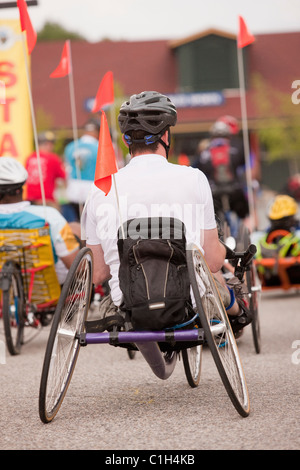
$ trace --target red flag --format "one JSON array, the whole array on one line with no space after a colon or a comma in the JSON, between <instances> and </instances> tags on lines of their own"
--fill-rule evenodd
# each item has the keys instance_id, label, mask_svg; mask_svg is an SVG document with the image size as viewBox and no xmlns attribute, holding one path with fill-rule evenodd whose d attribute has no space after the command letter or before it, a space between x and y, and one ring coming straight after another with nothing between
<instances>
[{"instance_id":1,"label":"red flag","mask_svg":"<svg viewBox=\"0 0 300 470\"><path fill-rule=\"evenodd\" d=\"M238 43L238 48L242 48L250 44L255 41L255 37L249 32L244 20L240 15L239 18L239 24Z\"/></svg>"},{"instance_id":2,"label":"red flag","mask_svg":"<svg viewBox=\"0 0 300 470\"><path fill-rule=\"evenodd\" d=\"M108 105L113 104L114 100L113 76L113 74L111 71L108 71L104 76L101 82L98 90L97 93L92 111L92 112L96 112L100 111L103 107Z\"/></svg>"},{"instance_id":3,"label":"red flag","mask_svg":"<svg viewBox=\"0 0 300 470\"><path fill-rule=\"evenodd\" d=\"M28 50L28 54L30 55L35 46L37 38L37 34L33 27L28 13L26 1L24 0L17 0L17 5L19 10L20 18L21 30L23 31L21 32L26 31L27 44Z\"/></svg>"},{"instance_id":4,"label":"red flag","mask_svg":"<svg viewBox=\"0 0 300 470\"><path fill-rule=\"evenodd\" d=\"M70 63L70 47L69 40L67 40L64 45L59 65L57 67L50 75L50 78L57 78L64 77L69 74L71 70Z\"/></svg>"},{"instance_id":5,"label":"red flag","mask_svg":"<svg viewBox=\"0 0 300 470\"><path fill-rule=\"evenodd\" d=\"M111 188L111 175L118 171L116 161L115 153L111 139L110 133L105 113L102 110L101 121L101 125L100 130L98 151L97 158L94 181L95 185L100 189L107 195Z\"/></svg>"}]
</instances>

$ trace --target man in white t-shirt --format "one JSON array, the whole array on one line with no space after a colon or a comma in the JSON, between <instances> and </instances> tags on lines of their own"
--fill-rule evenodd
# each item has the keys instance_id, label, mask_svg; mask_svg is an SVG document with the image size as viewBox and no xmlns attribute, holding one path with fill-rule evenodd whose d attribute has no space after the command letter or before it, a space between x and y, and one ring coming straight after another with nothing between
<instances>
[{"instance_id":1,"label":"man in white t-shirt","mask_svg":"<svg viewBox=\"0 0 300 470\"><path fill-rule=\"evenodd\" d=\"M208 265L213 273L218 273L224 263L225 255L225 248L219 240L211 191L207 178L199 169L168 163L168 153L170 145L170 126L175 126L177 119L176 108L169 98L157 92L143 92L133 96L121 106L118 119L124 142L128 145L131 156L130 163L115 174L115 182L107 196L101 190L94 186L86 205L83 226L86 236L86 245L92 250L94 258L94 283L99 284L110 278L111 295L105 299L103 329L107 329L114 324L122 324L118 320L118 308L122 301L122 293L120 289L118 276L120 263L117 245L117 233L119 228L125 221L140 217L175 217L185 224L187 243L193 242L203 250ZM223 297L225 306L229 306L231 299L221 275L219 278L224 287ZM235 314L240 313L236 302L229 313Z\"/></svg>"}]
</instances>

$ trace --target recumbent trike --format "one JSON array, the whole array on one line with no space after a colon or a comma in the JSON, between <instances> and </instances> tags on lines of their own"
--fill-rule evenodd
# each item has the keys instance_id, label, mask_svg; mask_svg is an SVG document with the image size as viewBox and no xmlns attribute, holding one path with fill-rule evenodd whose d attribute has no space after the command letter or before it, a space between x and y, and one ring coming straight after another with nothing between
<instances>
[{"instance_id":1,"label":"recumbent trike","mask_svg":"<svg viewBox=\"0 0 300 470\"><path fill-rule=\"evenodd\" d=\"M94 344L108 344L140 351L155 375L164 380L170 377L174 369L178 354L182 355L186 377L190 387L197 387L200 377L202 346L208 345L227 393L238 413L243 417L249 416L250 407L247 386L235 338L225 309L213 277L200 250L194 244L186 247L186 258L191 294L194 299L187 309L188 317L184 323L160 330L134 330L129 322L125 322L125 327L108 332L89 333L87 317L89 309L92 286L93 258L91 250L86 247L81 249L70 269L60 297L52 323L45 354L40 386L39 401L39 409L40 419L45 423L51 422L59 410L68 388L76 363L80 348ZM235 253L228 248L227 256L235 260L236 271L241 278L251 262L256 250L255 245L251 245L243 252ZM140 231L139 240L145 235ZM123 231L123 236L127 237L129 233ZM164 237L160 232L159 237Z\"/></svg>"}]
</instances>

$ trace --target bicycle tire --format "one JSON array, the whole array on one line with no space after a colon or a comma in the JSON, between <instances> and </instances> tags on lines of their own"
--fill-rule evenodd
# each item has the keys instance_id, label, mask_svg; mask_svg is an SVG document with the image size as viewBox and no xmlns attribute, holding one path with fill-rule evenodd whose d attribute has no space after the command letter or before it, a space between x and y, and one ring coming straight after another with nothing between
<instances>
[{"instance_id":1,"label":"bicycle tire","mask_svg":"<svg viewBox=\"0 0 300 470\"><path fill-rule=\"evenodd\" d=\"M136 351L131 349L127 349L127 353L130 360L133 360L135 358L136 352Z\"/></svg>"},{"instance_id":2,"label":"bicycle tire","mask_svg":"<svg viewBox=\"0 0 300 470\"><path fill-rule=\"evenodd\" d=\"M192 388L196 388L199 384L200 380L202 360L202 345L198 345L191 348L184 349L181 351L186 378L188 383Z\"/></svg>"},{"instance_id":3,"label":"bicycle tire","mask_svg":"<svg viewBox=\"0 0 300 470\"><path fill-rule=\"evenodd\" d=\"M248 417L250 410L250 405L248 391L246 381L234 335L231 328L229 320L218 290L209 268L200 250L194 245L189 245L187 252L187 263L191 286L200 320L202 326L204 331L205 338L226 391L232 403L239 414L243 417Z\"/></svg>"},{"instance_id":4,"label":"bicycle tire","mask_svg":"<svg viewBox=\"0 0 300 470\"><path fill-rule=\"evenodd\" d=\"M39 399L39 412L40 418L43 423L50 423L56 415L63 401L72 377L80 349L79 336L84 330L84 323L86 319L90 303L92 284L92 279L93 259L91 250L88 248L82 248L77 255L69 271L60 296L53 319L45 354L40 384Z\"/></svg>"},{"instance_id":5,"label":"bicycle tire","mask_svg":"<svg viewBox=\"0 0 300 470\"><path fill-rule=\"evenodd\" d=\"M23 279L19 268L13 261L9 261L2 267L2 274L7 276L8 280L8 289L2 290L2 310L4 331L7 348L11 355L16 355L20 354L21 350L24 328L24 307L25 305L24 298Z\"/></svg>"},{"instance_id":6,"label":"bicycle tire","mask_svg":"<svg viewBox=\"0 0 300 470\"><path fill-rule=\"evenodd\" d=\"M261 286L258 275L256 267L253 260L252 261L247 272L246 270L246 280L247 290L249 298L249 309L252 315L252 320L251 324L252 334L255 352L258 354L261 352L261 337L260 330L259 307L259 302L260 298ZM242 224L240 228L239 235L238 246L241 252L242 251L247 249L251 242L249 230Z\"/></svg>"},{"instance_id":7,"label":"bicycle tire","mask_svg":"<svg viewBox=\"0 0 300 470\"><path fill-rule=\"evenodd\" d=\"M250 310L252 314L252 324L251 322L253 341L255 350L258 355L261 351L261 335L260 330L259 307L259 297L261 288L260 283L256 269L253 262L250 269L246 274L247 283L248 289L251 293L250 298Z\"/></svg>"}]
</instances>

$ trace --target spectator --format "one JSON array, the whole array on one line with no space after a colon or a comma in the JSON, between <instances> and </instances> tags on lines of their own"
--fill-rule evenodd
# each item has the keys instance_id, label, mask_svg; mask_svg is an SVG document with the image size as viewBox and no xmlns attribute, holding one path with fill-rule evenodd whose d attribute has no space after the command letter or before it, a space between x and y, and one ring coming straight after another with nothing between
<instances>
[{"instance_id":1,"label":"spectator","mask_svg":"<svg viewBox=\"0 0 300 470\"><path fill-rule=\"evenodd\" d=\"M38 135L38 139L42 179L45 195L45 201L47 205L52 206L59 210L59 206L55 198L55 191L58 180L66 180L66 174L63 162L59 156L53 152L55 141L55 137L51 130ZM33 204L42 204L42 200L38 160L36 151L28 157L25 166L28 173L27 186L27 199Z\"/></svg>"},{"instance_id":2,"label":"spectator","mask_svg":"<svg viewBox=\"0 0 300 470\"><path fill-rule=\"evenodd\" d=\"M86 200L94 180L94 176L97 158L99 133L100 129L100 123L93 119L88 121L84 127L84 133L81 138L68 144L65 149L65 158L68 171L67 196L69 203L68 209L72 209L72 214L65 216L70 221L80 221L80 206L83 206Z\"/></svg>"}]
</instances>

